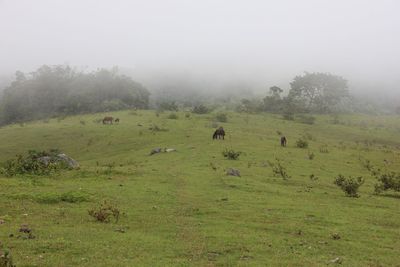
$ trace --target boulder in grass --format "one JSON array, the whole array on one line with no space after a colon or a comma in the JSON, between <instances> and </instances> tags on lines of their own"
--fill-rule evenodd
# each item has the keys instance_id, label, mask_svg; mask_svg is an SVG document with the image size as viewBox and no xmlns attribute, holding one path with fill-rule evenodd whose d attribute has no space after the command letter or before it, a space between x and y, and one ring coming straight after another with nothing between
<instances>
[{"instance_id":1,"label":"boulder in grass","mask_svg":"<svg viewBox=\"0 0 400 267\"><path fill-rule=\"evenodd\" d=\"M74 169L78 169L80 167L78 162L70 157L63 153L57 155L57 159L65 163L69 168Z\"/></svg>"},{"instance_id":2,"label":"boulder in grass","mask_svg":"<svg viewBox=\"0 0 400 267\"><path fill-rule=\"evenodd\" d=\"M238 169L230 168L228 168L226 172L227 175L232 176L241 177L240 172Z\"/></svg>"},{"instance_id":3,"label":"boulder in grass","mask_svg":"<svg viewBox=\"0 0 400 267\"><path fill-rule=\"evenodd\" d=\"M160 148L155 148L151 150L150 155L154 155L155 154L163 152L162 151L162 149Z\"/></svg>"}]
</instances>

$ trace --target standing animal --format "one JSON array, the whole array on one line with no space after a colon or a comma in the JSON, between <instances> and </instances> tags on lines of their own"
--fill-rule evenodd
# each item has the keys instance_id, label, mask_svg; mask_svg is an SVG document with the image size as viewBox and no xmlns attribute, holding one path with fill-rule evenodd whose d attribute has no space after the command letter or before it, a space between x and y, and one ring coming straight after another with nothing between
<instances>
[{"instance_id":1,"label":"standing animal","mask_svg":"<svg viewBox=\"0 0 400 267\"><path fill-rule=\"evenodd\" d=\"M119 123L120 121L119 117L118 119L117 117L114 121L115 123Z\"/></svg>"},{"instance_id":2,"label":"standing animal","mask_svg":"<svg viewBox=\"0 0 400 267\"><path fill-rule=\"evenodd\" d=\"M286 137L284 136L282 136L280 142L281 142L281 146L284 147L286 147L287 141Z\"/></svg>"},{"instance_id":3,"label":"standing animal","mask_svg":"<svg viewBox=\"0 0 400 267\"><path fill-rule=\"evenodd\" d=\"M213 135L213 139L221 139L221 137L224 141L225 132L223 128L224 127L220 127L216 130L215 131Z\"/></svg>"},{"instance_id":4,"label":"standing animal","mask_svg":"<svg viewBox=\"0 0 400 267\"><path fill-rule=\"evenodd\" d=\"M112 124L114 119L112 118L114 117L107 116L103 118L102 123L105 124Z\"/></svg>"}]
</instances>

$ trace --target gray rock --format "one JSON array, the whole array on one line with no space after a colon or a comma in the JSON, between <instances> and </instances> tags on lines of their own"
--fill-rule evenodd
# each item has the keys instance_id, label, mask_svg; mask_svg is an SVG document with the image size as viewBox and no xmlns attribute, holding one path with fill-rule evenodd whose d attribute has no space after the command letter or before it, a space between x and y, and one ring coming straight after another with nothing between
<instances>
[{"instance_id":1,"label":"gray rock","mask_svg":"<svg viewBox=\"0 0 400 267\"><path fill-rule=\"evenodd\" d=\"M228 168L226 172L226 174L230 176L234 176L241 177L240 172L238 169Z\"/></svg>"},{"instance_id":2,"label":"gray rock","mask_svg":"<svg viewBox=\"0 0 400 267\"><path fill-rule=\"evenodd\" d=\"M57 155L57 159L66 163L69 168L76 169L80 167L78 162L70 157L63 153Z\"/></svg>"},{"instance_id":3,"label":"gray rock","mask_svg":"<svg viewBox=\"0 0 400 267\"><path fill-rule=\"evenodd\" d=\"M48 156L44 156L37 159L37 160L42 163L46 166L48 166L51 162L52 158L51 160L51 157Z\"/></svg>"},{"instance_id":4,"label":"gray rock","mask_svg":"<svg viewBox=\"0 0 400 267\"><path fill-rule=\"evenodd\" d=\"M169 153L170 152L176 152L176 149L172 148L165 148L165 152Z\"/></svg>"},{"instance_id":5,"label":"gray rock","mask_svg":"<svg viewBox=\"0 0 400 267\"><path fill-rule=\"evenodd\" d=\"M163 152L162 151L162 149L160 148L155 148L151 150L150 155L154 155L155 154Z\"/></svg>"}]
</instances>

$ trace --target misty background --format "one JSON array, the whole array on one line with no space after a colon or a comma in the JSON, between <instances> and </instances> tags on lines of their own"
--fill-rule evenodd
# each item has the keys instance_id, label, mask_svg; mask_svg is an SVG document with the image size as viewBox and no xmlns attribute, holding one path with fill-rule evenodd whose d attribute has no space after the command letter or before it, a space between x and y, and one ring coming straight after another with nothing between
<instances>
[{"instance_id":1,"label":"misty background","mask_svg":"<svg viewBox=\"0 0 400 267\"><path fill-rule=\"evenodd\" d=\"M177 92L193 96L208 94L224 95L237 94L248 96L265 96L269 87L276 85L287 91L294 77L305 72L325 72L339 75L348 80L350 92L358 97L384 105L396 105L400 99L400 18L398 14L400 2L393 0L335 0L270 1L242 0L205 0L199 1L177 0L148 0L144 1L104 0L0 0L0 89L9 86L17 70L27 73L34 71L43 65L70 65L82 71L93 71L99 68L112 68L117 65L120 71L145 86L153 97Z\"/></svg>"}]
</instances>

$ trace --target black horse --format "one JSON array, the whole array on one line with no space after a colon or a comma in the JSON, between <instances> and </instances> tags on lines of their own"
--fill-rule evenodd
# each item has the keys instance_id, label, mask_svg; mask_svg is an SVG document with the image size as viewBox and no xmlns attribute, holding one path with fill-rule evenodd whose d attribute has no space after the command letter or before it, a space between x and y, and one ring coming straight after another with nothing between
<instances>
[{"instance_id":1,"label":"black horse","mask_svg":"<svg viewBox=\"0 0 400 267\"><path fill-rule=\"evenodd\" d=\"M281 146L284 147L286 147L287 140L285 136L282 136L280 142L281 142Z\"/></svg>"},{"instance_id":2,"label":"black horse","mask_svg":"<svg viewBox=\"0 0 400 267\"><path fill-rule=\"evenodd\" d=\"M213 139L223 139L224 141L225 132L223 128L224 127L220 127L216 130L215 131L213 135Z\"/></svg>"}]
</instances>

